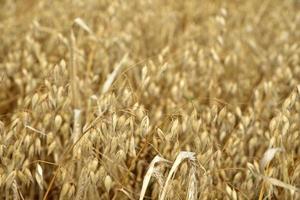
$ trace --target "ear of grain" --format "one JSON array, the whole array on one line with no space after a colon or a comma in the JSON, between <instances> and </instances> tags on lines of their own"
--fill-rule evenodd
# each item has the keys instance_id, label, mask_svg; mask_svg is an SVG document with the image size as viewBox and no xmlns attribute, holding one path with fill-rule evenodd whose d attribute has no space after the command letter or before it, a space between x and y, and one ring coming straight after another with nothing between
<instances>
[{"instance_id":1,"label":"ear of grain","mask_svg":"<svg viewBox=\"0 0 300 200\"><path fill-rule=\"evenodd\" d=\"M183 151L179 153L174 162L172 166L165 182L165 184L162 190L161 197L160 195L160 200L164 200L166 197L166 195L170 186L171 185L169 185L172 178L175 174L179 166L183 161L187 159L192 162L195 161L195 153L193 152L189 152Z\"/></svg>"},{"instance_id":2,"label":"ear of grain","mask_svg":"<svg viewBox=\"0 0 300 200\"><path fill-rule=\"evenodd\" d=\"M192 164L191 169L190 167L189 182L187 190L188 191L187 194L187 199L190 200L195 200L197 199L198 189L199 185L198 187L198 182L196 174L197 168L196 170L196 166Z\"/></svg>"},{"instance_id":3,"label":"ear of grain","mask_svg":"<svg viewBox=\"0 0 300 200\"><path fill-rule=\"evenodd\" d=\"M44 189L43 182L43 171L42 167L38 164L37 163L36 169L35 178L40 188L40 190L43 190Z\"/></svg>"},{"instance_id":4,"label":"ear of grain","mask_svg":"<svg viewBox=\"0 0 300 200\"><path fill-rule=\"evenodd\" d=\"M265 168L272 160L275 156L277 152L280 152L284 150L281 148L271 148L267 150L264 154L261 160L260 161L260 168L262 171L262 173Z\"/></svg>"},{"instance_id":5,"label":"ear of grain","mask_svg":"<svg viewBox=\"0 0 300 200\"><path fill-rule=\"evenodd\" d=\"M151 178L155 172L155 164L163 162L170 162L165 159L160 157L161 156L155 156L151 162L149 166L145 176L143 180L143 183L142 188L140 194L140 198L139 198L140 200L144 199L145 194L149 183Z\"/></svg>"}]
</instances>

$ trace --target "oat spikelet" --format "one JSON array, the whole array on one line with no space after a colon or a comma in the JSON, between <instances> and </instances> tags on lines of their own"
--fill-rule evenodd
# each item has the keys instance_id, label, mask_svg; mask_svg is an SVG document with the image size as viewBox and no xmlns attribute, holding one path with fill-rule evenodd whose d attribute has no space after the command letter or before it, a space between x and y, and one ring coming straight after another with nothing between
<instances>
[{"instance_id":1,"label":"oat spikelet","mask_svg":"<svg viewBox=\"0 0 300 200\"><path fill-rule=\"evenodd\" d=\"M262 172L263 172L263 171L265 168L272 160L275 156L277 152L281 152L284 150L281 148L271 148L267 150L264 154L261 160L260 161L260 168Z\"/></svg>"},{"instance_id":2,"label":"oat spikelet","mask_svg":"<svg viewBox=\"0 0 300 200\"><path fill-rule=\"evenodd\" d=\"M187 159L193 162L195 161L195 153L193 152L181 151L183 152L180 152L176 158L176 159L172 166L165 182L165 184L163 188L162 193L160 197L160 200L164 200L168 191L170 185L169 184L172 178L175 174L180 164L186 159Z\"/></svg>"},{"instance_id":3,"label":"oat spikelet","mask_svg":"<svg viewBox=\"0 0 300 200\"><path fill-rule=\"evenodd\" d=\"M143 181L142 190L141 188L140 196L139 200L145 199L144 198L145 194L149 183L151 178L153 175L155 171L155 164L158 163L162 162L166 162L168 163L169 161L165 159L160 157L161 156L155 156L153 160L151 162L144 178Z\"/></svg>"},{"instance_id":4,"label":"oat spikelet","mask_svg":"<svg viewBox=\"0 0 300 200\"><path fill-rule=\"evenodd\" d=\"M43 171L42 167L38 164L37 163L35 177L38 184L41 190L45 189L43 187L43 179L44 181L43 176Z\"/></svg>"},{"instance_id":5,"label":"oat spikelet","mask_svg":"<svg viewBox=\"0 0 300 200\"><path fill-rule=\"evenodd\" d=\"M188 188L187 197L188 200L195 200L197 199L198 187L198 181L196 175L196 168L195 164L192 164L190 171L189 180Z\"/></svg>"}]
</instances>

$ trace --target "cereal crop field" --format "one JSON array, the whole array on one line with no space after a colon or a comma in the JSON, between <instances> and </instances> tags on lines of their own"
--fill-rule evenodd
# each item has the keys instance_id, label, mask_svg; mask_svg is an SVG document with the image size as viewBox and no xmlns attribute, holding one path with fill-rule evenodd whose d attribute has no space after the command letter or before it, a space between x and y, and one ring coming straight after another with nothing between
<instances>
[{"instance_id":1,"label":"cereal crop field","mask_svg":"<svg viewBox=\"0 0 300 200\"><path fill-rule=\"evenodd\" d=\"M300 199L300 0L294 0L222 0L20 0L0 0L0 199L7 200L74 200L140 200L144 199L173 200L208 200L212 199L247 200Z\"/></svg>"}]
</instances>

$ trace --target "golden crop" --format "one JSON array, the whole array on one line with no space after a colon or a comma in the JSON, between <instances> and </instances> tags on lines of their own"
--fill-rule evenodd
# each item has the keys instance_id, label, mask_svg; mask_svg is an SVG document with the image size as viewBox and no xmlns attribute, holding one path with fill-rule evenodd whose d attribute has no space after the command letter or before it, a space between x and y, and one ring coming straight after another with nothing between
<instances>
[{"instance_id":1,"label":"golden crop","mask_svg":"<svg viewBox=\"0 0 300 200\"><path fill-rule=\"evenodd\" d=\"M247 1L195 0L40 0L0 0L0 199L76 199L157 199L161 200L172 199L300 199L300 2L296 0L251 0Z\"/></svg>"}]
</instances>

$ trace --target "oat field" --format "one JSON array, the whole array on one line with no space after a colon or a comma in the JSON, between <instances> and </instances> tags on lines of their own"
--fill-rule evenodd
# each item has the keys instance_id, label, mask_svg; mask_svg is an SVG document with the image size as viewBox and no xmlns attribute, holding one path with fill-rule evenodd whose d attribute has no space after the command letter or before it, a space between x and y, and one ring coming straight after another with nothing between
<instances>
[{"instance_id":1,"label":"oat field","mask_svg":"<svg viewBox=\"0 0 300 200\"><path fill-rule=\"evenodd\" d=\"M173 200L219 199L232 200L247 200L300 199L300 0L229 0L51 0L0 0L0 199L7 200L74 200L109 200L140 200L144 199Z\"/></svg>"}]
</instances>

